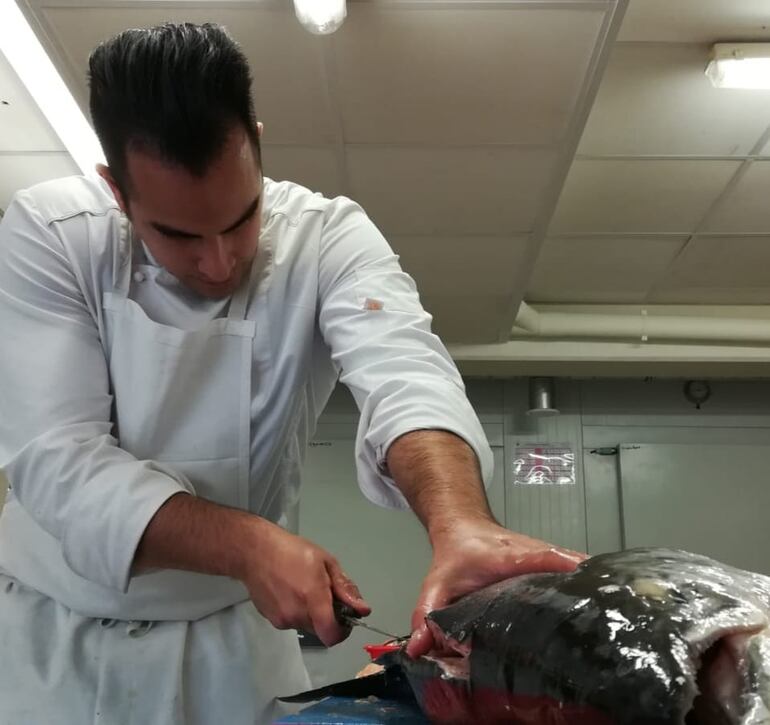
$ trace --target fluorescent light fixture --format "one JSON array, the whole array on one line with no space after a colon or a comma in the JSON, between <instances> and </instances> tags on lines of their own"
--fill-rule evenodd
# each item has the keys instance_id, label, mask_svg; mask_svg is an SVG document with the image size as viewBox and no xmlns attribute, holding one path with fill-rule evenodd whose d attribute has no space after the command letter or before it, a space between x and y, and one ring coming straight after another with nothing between
<instances>
[{"instance_id":1,"label":"fluorescent light fixture","mask_svg":"<svg viewBox=\"0 0 770 725\"><path fill-rule=\"evenodd\" d=\"M14 0L0 0L0 49L45 116L83 174L92 173L95 164L104 162L103 152L93 130Z\"/></svg>"},{"instance_id":2,"label":"fluorescent light fixture","mask_svg":"<svg viewBox=\"0 0 770 725\"><path fill-rule=\"evenodd\" d=\"M706 69L706 74L714 86L720 88L763 89L770 89L770 43L743 43L731 44L721 43L713 46L711 59Z\"/></svg>"},{"instance_id":3,"label":"fluorescent light fixture","mask_svg":"<svg viewBox=\"0 0 770 725\"><path fill-rule=\"evenodd\" d=\"M301 24L309 31L314 34L323 35L333 33L341 26L346 16L346 0L294 0L295 13Z\"/></svg>"}]
</instances>

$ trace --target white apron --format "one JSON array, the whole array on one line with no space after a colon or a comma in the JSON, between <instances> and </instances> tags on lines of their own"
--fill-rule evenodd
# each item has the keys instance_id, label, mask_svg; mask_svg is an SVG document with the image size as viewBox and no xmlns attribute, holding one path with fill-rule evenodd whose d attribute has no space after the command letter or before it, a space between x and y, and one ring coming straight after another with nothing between
<instances>
[{"instance_id":1,"label":"white apron","mask_svg":"<svg viewBox=\"0 0 770 725\"><path fill-rule=\"evenodd\" d=\"M72 575L70 600L79 604L70 608L6 576L0 575L0 652L15 654L0 664L0 725L42 723L82 725L89 723L184 725L227 722L233 725L267 723L287 709L278 707L273 698L309 687L295 631L278 632L257 612L240 583L224 577L163 570L134 577L126 594L104 588ZM111 292L104 295L103 308L108 319L106 347L115 403L116 434L122 448L139 458L157 461L186 476L197 495L226 505L249 508L250 400L252 358L260 348L255 321L244 319L250 293L269 278L269 248L260 248L251 273L232 297L227 317L211 321L199 330L188 331L156 323L128 296L132 278L161 272L158 268L134 268L129 224L125 223Z\"/></svg>"}]
</instances>

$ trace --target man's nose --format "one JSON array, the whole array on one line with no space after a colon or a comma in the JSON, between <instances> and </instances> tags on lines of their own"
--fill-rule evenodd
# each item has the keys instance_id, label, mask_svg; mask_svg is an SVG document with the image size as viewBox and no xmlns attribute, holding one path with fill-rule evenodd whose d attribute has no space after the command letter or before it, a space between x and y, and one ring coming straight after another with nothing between
<instances>
[{"instance_id":1,"label":"man's nose","mask_svg":"<svg viewBox=\"0 0 770 725\"><path fill-rule=\"evenodd\" d=\"M236 263L235 258L229 245L223 236L217 236L206 243L203 253L199 261L199 272L208 280L215 283L226 281L231 275Z\"/></svg>"}]
</instances>

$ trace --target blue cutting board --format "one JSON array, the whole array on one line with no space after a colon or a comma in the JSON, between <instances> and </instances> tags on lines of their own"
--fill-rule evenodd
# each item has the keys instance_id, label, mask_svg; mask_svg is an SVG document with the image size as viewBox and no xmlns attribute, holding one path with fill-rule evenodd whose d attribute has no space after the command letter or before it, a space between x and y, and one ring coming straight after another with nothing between
<instances>
[{"instance_id":1,"label":"blue cutting board","mask_svg":"<svg viewBox=\"0 0 770 725\"><path fill-rule=\"evenodd\" d=\"M424 717L414 706L389 700L377 699L372 700L330 697L317 704L313 705L299 713L279 720L273 725L427 725L428 721Z\"/></svg>"}]
</instances>

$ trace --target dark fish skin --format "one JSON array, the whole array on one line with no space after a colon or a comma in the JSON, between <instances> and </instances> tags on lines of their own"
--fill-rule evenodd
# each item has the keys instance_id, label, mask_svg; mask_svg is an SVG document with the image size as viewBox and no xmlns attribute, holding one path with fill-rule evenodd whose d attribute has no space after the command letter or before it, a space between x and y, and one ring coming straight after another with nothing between
<instances>
[{"instance_id":1,"label":"dark fish skin","mask_svg":"<svg viewBox=\"0 0 770 725\"><path fill-rule=\"evenodd\" d=\"M534 574L507 580L478 591L428 617L433 630L454 643L470 643L470 692L485 691L552 698L555 702L589 706L611 717L618 725L683 724L698 694L698 673L703 654L728 634L764 630L770 610L770 578L722 565L704 556L673 550L640 549L592 557L571 574ZM416 666L403 657L401 663L414 687L420 685ZM721 717L718 703L701 703L701 711L714 710L708 720L717 723ZM434 720L445 721L443 713L432 713Z\"/></svg>"},{"instance_id":2,"label":"dark fish skin","mask_svg":"<svg viewBox=\"0 0 770 725\"><path fill-rule=\"evenodd\" d=\"M638 549L592 557L570 574L532 574L498 582L427 616L438 647L428 656L412 660L402 649L379 658L389 676L326 687L326 694L345 695L348 688L359 697L376 688L379 697L404 697L402 672L428 719L445 725L514 723L520 725L770 725L770 578L724 565L704 556L668 549Z\"/></svg>"}]
</instances>

